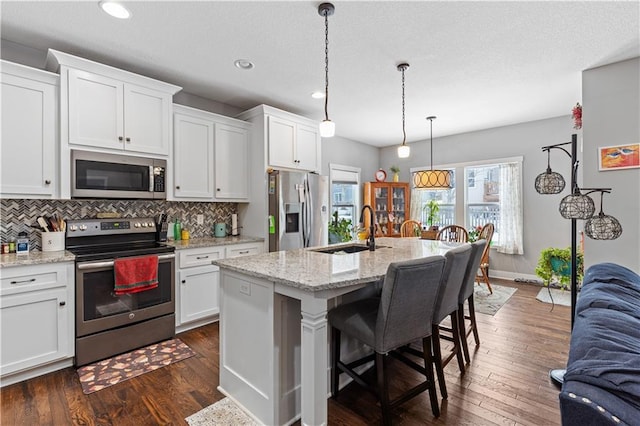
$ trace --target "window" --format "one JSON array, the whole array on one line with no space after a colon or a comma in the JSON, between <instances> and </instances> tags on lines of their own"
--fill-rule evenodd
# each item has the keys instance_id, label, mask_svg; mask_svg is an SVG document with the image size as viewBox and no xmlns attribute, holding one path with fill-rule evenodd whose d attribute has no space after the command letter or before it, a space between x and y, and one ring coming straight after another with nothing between
<instances>
[{"instance_id":1,"label":"window","mask_svg":"<svg viewBox=\"0 0 640 426\"><path fill-rule=\"evenodd\" d=\"M357 225L360 205L360 193L359 189L360 173L361 169L342 165L330 164L330 210L333 218L334 212L338 212L338 219L344 219L351 220L352 225Z\"/></svg>"},{"instance_id":2,"label":"window","mask_svg":"<svg viewBox=\"0 0 640 426\"><path fill-rule=\"evenodd\" d=\"M424 226L428 226L428 204L430 200L436 200L440 207L433 224L441 227L453 224L458 224L470 229L490 222L494 224L495 230L492 245L498 252L510 254L523 254L522 203L522 157L465 163L438 167L451 170L455 173L452 180L454 187L448 190L412 190L411 218L420 221ZM463 178L457 179L457 174Z\"/></svg>"}]
</instances>

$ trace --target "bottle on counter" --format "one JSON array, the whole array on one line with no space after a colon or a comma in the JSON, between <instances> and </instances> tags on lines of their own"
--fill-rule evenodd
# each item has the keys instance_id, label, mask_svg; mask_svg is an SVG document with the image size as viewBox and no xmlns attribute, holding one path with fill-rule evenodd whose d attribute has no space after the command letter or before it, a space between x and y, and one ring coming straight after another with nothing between
<instances>
[{"instance_id":1,"label":"bottle on counter","mask_svg":"<svg viewBox=\"0 0 640 426\"><path fill-rule=\"evenodd\" d=\"M181 236L182 229L180 221L178 218L176 218L174 226L174 238L177 242L178 241L182 239Z\"/></svg>"},{"instance_id":2,"label":"bottle on counter","mask_svg":"<svg viewBox=\"0 0 640 426\"><path fill-rule=\"evenodd\" d=\"M18 234L18 237L16 245L16 253L17 255L28 254L29 252L29 241L27 232L23 231Z\"/></svg>"},{"instance_id":3,"label":"bottle on counter","mask_svg":"<svg viewBox=\"0 0 640 426\"><path fill-rule=\"evenodd\" d=\"M182 229L181 232L181 239L184 240L189 240L190 236L190 234L189 230L185 229Z\"/></svg>"},{"instance_id":4,"label":"bottle on counter","mask_svg":"<svg viewBox=\"0 0 640 426\"><path fill-rule=\"evenodd\" d=\"M11 238L8 243L8 253L15 253L16 251L16 242L15 238Z\"/></svg>"}]
</instances>

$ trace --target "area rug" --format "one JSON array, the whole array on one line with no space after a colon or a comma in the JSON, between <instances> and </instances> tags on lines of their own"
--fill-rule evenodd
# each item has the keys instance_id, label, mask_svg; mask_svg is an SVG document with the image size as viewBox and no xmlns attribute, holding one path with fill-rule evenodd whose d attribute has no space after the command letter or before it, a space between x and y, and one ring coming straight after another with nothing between
<instances>
[{"instance_id":1,"label":"area rug","mask_svg":"<svg viewBox=\"0 0 640 426\"><path fill-rule=\"evenodd\" d=\"M509 299L516 291L518 289L509 287L492 284L490 285L493 291L492 295L489 291L486 284L482 283L479 285L474 283L474 302L475 312L490 315L495 315L498 311Z\"/></svg>"},{"instance_id":2,"label":"area rug","mask_svg":"<svg viewBox=\"0 0 640 426\"><path fill-rule=\"evenodd\" d=\"M179 339L171 339L107 359L78 368L77 372L84 394L89 394L132 378L168 365L195 355L193 351Z\"/></svg>"},{"instance_id":3,"label":"area rug","mask_svg":"<svg viewBox=\"0 0 640 426\"><path fill-rule=\"evenodd\" d=\"M535 299L545 303L555 304L565 306L571 306L571 294L570 290L564 290L552 288L550 289L547 287L542 287ZM551 294L548 294L550 290Z\"/></svg>"},{"instance_id":4,"label":"area rug","mask_svg":"<svg viewBox=\"0 0 640 426\"><path fill-rule=\"evenodd\" d=\"M256 422L251 418L228 398L223 399L199 411L185 419L190 426L258 426L261 424Z\"/></svg>"}]
</instances>

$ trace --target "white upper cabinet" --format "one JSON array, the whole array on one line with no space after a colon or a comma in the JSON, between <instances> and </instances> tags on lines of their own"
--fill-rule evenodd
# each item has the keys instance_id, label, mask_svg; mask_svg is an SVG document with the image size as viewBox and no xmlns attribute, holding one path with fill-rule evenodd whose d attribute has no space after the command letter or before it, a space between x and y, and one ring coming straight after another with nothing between
<instances>
[{"instance_id":1,"label":"white upper cabinet","mask_svg":"<svg viewBox=\"0 0 640 426\"><path fill-rule=\"evenodd\" d=\"M249 125L246 123L231 125L223 123L216 123L215 128L215 198L219 200L238 201L248 200L249 171L248 162L249 151L248 147L249 141Z\"/></svg>"},{"instance_id":2,"label":"white upper cabinet","mask_svg":"<svg viewBox=\"0 0 640 426\"><path fill-rule=\"evenodd\" d=\"M170 116L171 94L127 83L108 77L70 68L68 76L69 114L69 144L132 151L153 154L168 155L170 144L170 122L165 118Z\"/></svg>"},{"instance_id":3,"label":"white upper cabinet","mask_svg":"<svg viewBox=\"0 0 640 426\"><path fill-rule=\"evenodd\" d=\"M173 198L186 201L248 201L249 164L248 149L250 124L216 114L179 105L174 105L174 145L173 162L174 166L173 183Z\"/></svg>"},{"instance_id":4,"label":"white upper cabinet","mask_svg":"<svg viewBox=\"0 0 640 426\"><path fill-rule=\"evenodd\" d=\"M285 168L309 171L316 171L319 167L319 157L320 139L317 128L300 122L271 115L268 118L268 142L269 166L277 168Z\"/></svg>"},{"instance_id":5,"label":"white upper cabinet","mask_svg":"<svg viewBox=\"0 0 640 426\"><path fill-rule=\"evenodd\" d=\"M173 163L174 167L173 180L173 194L175 199L185 199L210 201L213 197L213 159L214 123L210 120L187 113L174 112L174 148Z\"/></svg>"},{"instance_id":6,"label":"white upper cabinet","mask_svg":"<svg viewBox=\"0 0 640 426\"><path fill-rule=\"evenodd\" d=\"M265 166L274 168L317 172L321 172L321 141L317 123L312 120L281 110L265 105L260 105L238 115L237 118L249 121L254 124L252 140L255 146L252 148L252 152L266 152L266 162Z\"/></svg>"},{"instance_id":7,"label":"white upper cabinet","mask_svg":"<svg viewBox=\"0 0 640 426\"><path fill-rule=\"evenodd\" d=\"M69 112L61 114L63 144L69 145L156 155L168 156L171 148L171 113L172 95L182 88L173 85L80 58L53 50L49 50L47 61L47 68L61 73L61 111Z\"/></svg>"},{"instance_id":8,"label":"white upper cabinet","mask_svg":"<svg viewBox=\"0 0 640 426\"><path fill-rule=\"evenodd\" d=\"M58 95L59 77L54 74L1 60L2 74L1 88L2 98L1 130L2 144L0 151L0 195L4 198L53 198L57 196L59 182L57 169L58 133Z\"/></svg>"}]
</instances>

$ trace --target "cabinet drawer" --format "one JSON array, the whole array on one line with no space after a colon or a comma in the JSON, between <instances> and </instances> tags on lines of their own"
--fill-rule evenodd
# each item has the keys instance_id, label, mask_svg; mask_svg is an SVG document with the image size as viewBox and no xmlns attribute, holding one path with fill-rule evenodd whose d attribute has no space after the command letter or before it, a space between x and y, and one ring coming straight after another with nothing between
<instances>
[{"instance_id":1,"label":"cabinet drawer","mask_svg":"<svg viewBox=\"0 0 640 426\"><path fill-rule=\"evenodd\" d=\"M68 263L63 263L59 264L47 264L19 267L3 268L0 289L0 295L6 295L58 287L67 285L72 277L68 277Z\"/></svg>"},{"instance_id":2,"label":"cabinet drawer","mask_svg":"<svg viewBox=\"0 0 640 426\"><path fill-rule=\"evenodd\" d=\"M263 252L263 243L250 243L248 244L240 244L226 247L226 258L230 258L237 257L259 254Z\"/></svg>"},{"instance_id":3,"label":"cabinet drawer","mask_svg":"<svg viewBox=\"0 0 640 426\"><path fill-rule=\"evenodd\" d=\"M224 256L224 247L214 248L206 247L204 248L182 250L179 254L179 267L182 268L210 265L213 260L222 259Z\"/></svg>"}]
</instances>

